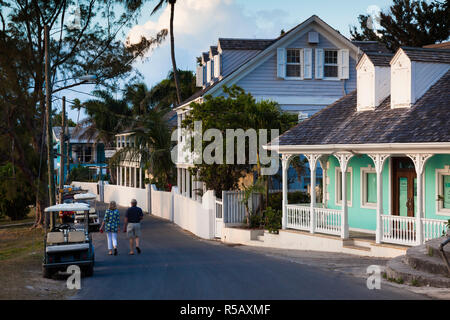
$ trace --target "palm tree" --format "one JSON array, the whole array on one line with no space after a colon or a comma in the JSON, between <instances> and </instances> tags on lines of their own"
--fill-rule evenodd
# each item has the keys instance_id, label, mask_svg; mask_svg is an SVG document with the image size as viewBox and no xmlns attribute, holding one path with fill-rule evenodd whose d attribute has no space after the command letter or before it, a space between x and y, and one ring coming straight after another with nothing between
<instances>
[{"instance_id":1,"label":"palm tree","mask_svg":"<svg viewBox=\"0 0 450 320\"><path fill-rule=\"evenodd\" d=\"M174 12L175 8L176 0L160 0L159 2L154 8L151 14L152 15L158 11L162 8L164 4L169 4L170 6L171 13L170 18L170 30L171 52L172 66L173 68L174 78L176 89L177 96L177 100L178 104L180 104L182 100L181 99L181 93L178 75L178 70L176 64L175 54L174 39L173 25L174 17Z\"/></svg>"}]
</instances>

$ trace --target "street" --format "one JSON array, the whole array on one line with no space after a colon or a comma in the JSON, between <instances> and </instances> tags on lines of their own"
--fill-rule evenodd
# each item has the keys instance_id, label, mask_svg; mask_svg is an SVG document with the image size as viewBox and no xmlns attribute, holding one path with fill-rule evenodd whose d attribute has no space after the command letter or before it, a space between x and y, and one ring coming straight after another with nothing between
<instances>
[{"instance_id":1,"label":"street","mask_svg":"<svg viewBox=\"0 0 450 320\"><path fill-rule=\"evenodd\" d=\"M352 277L341 273L324 270L308 265L304 265L251 251L243 250L214 241L207 241L198 239L169 222L146 215L142 224L142 240L141 244L142 254L128 255L129 248L125 233L119 233L118 256L111 256L107 254L106 234L93 233L96 255L96 261L94 277L82 279L82 289L72 298L77 299L236 299L421 299L425 297L401 289L383 285L380 290L368 290L364 279ZM119 208L123 217L125 209Z\"/></svg>"}]
</instances>

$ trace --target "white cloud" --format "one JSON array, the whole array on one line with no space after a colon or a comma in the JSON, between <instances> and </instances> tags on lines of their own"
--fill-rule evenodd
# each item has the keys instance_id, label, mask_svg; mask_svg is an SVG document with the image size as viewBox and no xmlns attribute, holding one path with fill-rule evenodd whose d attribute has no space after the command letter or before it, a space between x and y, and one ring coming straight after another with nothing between
<instances>
[{"instance_id":1,"label":"white cloud","mask_svg":"<svg viewBox=\"0 0 450 320\"><path fill-rule=\"evenodd\" d=\"M281 29L288 30L293 24L288 24L289 13L282 10L247 12L243 6L238 4L233 0L181 0L176 3L174 25L175 47L178 68L195 70L196 56L200 56L201 52L209 50L209 46L216 45L219 37L266 38L273 38L279 35ZM166 76L171 69L170 46L169 35L164 44L149 53L149 60L136 64L137 69L143 74L148 85L151 86ZM134 26L128 34L131 42L137 42L142 36L151 37L164 28L168 28L170 19L170 9L168 5L155 22L150 20L143 24Z\"/></svg>"}]
</instances>

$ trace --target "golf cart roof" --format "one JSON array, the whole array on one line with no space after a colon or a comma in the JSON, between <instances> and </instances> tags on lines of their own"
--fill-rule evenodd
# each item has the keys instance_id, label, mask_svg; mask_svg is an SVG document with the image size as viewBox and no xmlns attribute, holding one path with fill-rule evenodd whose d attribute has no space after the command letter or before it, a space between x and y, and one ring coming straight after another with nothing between
<instances>
[{"instance_id":1,"label":"golf cart roof","mask_svg":"<svg viewBox=\"0 0 450 320\"><path fill-rule=\"evenodd\" d=\"M90 207L89 206L88 204L82 203L62 203L64 204L59 204L52 206L48 207L43 211L47 212L51 212L70 211L88 211Z\"/></svg>"},{"instance_id":2,"label":"golf cart roof","mask_svg":"<svg viewBox=\"0 0 450 320\"><path fill-rule=\"evenodd\" d=\"M74 197L75 200L91 200L96 199L97 196L95 194L91 193L81 193L79 194L75 194Z\"/></svg>"}]
</instances>

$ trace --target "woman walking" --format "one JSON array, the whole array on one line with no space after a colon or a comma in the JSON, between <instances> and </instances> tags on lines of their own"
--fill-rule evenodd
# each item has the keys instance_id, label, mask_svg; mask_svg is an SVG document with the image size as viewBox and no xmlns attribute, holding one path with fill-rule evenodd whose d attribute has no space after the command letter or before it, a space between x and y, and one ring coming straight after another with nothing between
<instances>
[{"instance_id":1,"label":"woman walking","mask_svg":"<svg viewBox=\"0 0 450 320\"><path fill-rule=\"evenodd\" d=\"M106 210L104 218L100 229L105 231L107 235L107 239L108 245L109 255L113 255L113 248L114 250L114 255L117 255L117 233L119 229L120 219L120 215L116 205L116 201L111 201L109 205L109 209Z\"/></svg>"}]
</instances>

